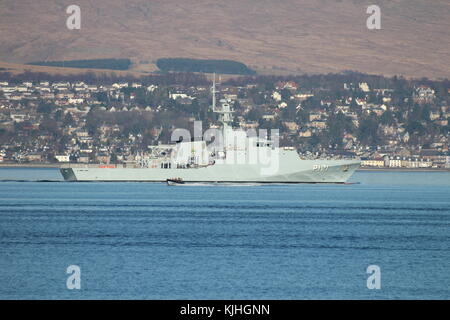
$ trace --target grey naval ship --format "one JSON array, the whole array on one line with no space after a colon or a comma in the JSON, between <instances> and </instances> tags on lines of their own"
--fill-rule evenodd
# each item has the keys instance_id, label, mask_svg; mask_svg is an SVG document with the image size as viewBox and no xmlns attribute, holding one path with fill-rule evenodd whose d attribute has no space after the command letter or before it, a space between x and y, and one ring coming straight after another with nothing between
<instances>
[{"instance_id":1,"label":"grey naval ship","mask_svg":"<svg viewBox=\"0 0 450 320\"><path fill-rule=\"evenodd\" d=\"M232 127L233 118L232 102L224 99L220 100L216 108L216 87L215 80L212 89L212 108L214 112L218 113L220 126L213 130L214 141L208 144L205 138L208 130L200 141L184 140L171 144L156 145L149 148L149 154L137 156L134 163L99 165L101 164L71 164L63 165L60 169L61 173L66 181L106 181L164 182L171 183L345 183L360 166L360 160L303 159L293 147L279 147L277 136L272 134L271 137L263 136Z\"/></svg>"}]
</instances>

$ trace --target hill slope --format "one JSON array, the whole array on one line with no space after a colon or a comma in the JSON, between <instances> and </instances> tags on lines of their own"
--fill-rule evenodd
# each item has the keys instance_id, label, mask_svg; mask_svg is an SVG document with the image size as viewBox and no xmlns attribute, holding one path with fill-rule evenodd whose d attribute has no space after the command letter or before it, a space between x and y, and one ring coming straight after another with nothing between
<instances>
[{"instance_id":1,"label":"hill slope","mask_svg":"<svg viewBox=\"0 0 450 320\"><path fill-rule=\"evenodd\" d=\"M0 60L15 63L46 60L73 60L103 58L133 58L135 71L155 71L154 60L163 57L179 57L209 59L227 59L240 61L262 73L338 72L344 70L351 70L388 75L399 74L418 77L425 76L433 78L450 76L450 20L450 1L444 0L225 0L77 0L82 16L81 30L67 30L66 25L66 7L74 2L69 0L3 0L0 9ZM371 31L366 28L366 7L371 4L379 4L382 10L382 30Z\"/></svg>"}]
</instances>

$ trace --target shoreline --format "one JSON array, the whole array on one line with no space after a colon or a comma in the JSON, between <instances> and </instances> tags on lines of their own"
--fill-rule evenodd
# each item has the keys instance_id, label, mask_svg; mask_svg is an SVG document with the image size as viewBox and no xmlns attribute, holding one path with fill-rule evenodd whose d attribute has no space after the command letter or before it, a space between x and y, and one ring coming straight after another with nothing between
<instances>
[{"instance_id":1,"label":"shoreline","mask_svg":"<svg viewBox=\"0 0 450 320\"><path fill-rule=\"evenodd\" d=\"M373 168L361 167L356 171L380 171L403 172L450 172L450 168L392 168ZM0 168L52 168L59 169L62 165L66 165L66 163L62 164L50 163L26 163L28 164L20 163L0 163Z\"/></svg>"},{"instance_id":2,"label":"shoreline","mask_svg":"<svg viewBox=\"0 0 450 320\"><path fill-rule=\"evenodd\" d=\"M44 163L29 163L25 164L21 163L0 163L0 168L54 168L58 169L62 166L60 164Z\"/></svg>"}]
</instances>

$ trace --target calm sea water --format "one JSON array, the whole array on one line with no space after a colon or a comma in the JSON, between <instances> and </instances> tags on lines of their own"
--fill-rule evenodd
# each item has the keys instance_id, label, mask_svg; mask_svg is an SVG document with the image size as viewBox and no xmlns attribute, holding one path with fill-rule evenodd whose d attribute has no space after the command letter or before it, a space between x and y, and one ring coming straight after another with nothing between
<instances>
[{"instance_id":1,"label":"calm sea water","mask_svg":"<svg viewBox=\"0 0 450 320\"><path fill-rule=\"evenodd\" d=\"M273 185L251 186L168 186L156 183L85 183L0 181L0 299L299 299L450 299L450 172L357 172L351 179L362 183L354 185ZM0 169L0 180L61 180L58 171L51 169ZM376 264L381 268L381 290L367 290L367 266ZM66 269L70 264L81 267L81 290L68 290Z\"/></svg>"}]
</instances>

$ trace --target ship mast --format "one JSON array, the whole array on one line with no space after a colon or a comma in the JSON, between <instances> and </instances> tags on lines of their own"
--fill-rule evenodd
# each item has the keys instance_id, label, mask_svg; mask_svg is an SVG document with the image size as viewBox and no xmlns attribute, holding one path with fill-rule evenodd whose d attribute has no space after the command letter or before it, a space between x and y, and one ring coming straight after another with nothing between
<instances>
[{"instance_id":1,"label":"ship mast","mask_svg":"<svg viewBox=\"0 0 450 320\"><path fill-rule=\"evenodd\" d=\"M212 108L214 113L218 113L219 115L219 122L221 122L223 127L224 133L227 129L231 128L231 124L233 120L232 112L230 104L226 102L221 103L221 108L217 110L216 101L216 87L215 72L213 75L212 100Z\"/></svg>"},{"instance_id":2,"label":"ship mast","mask_svg":"<svg viewBox=\"0 0 450 320\"><path fill-rule=\"evenodd\" d=\"M216 89L215 76L215 72L213 75L213 84L212 91L213 99L213 103L212 108L213 106L213 112L217 112L216 107Z\"/></svg>"}]
</instances>

